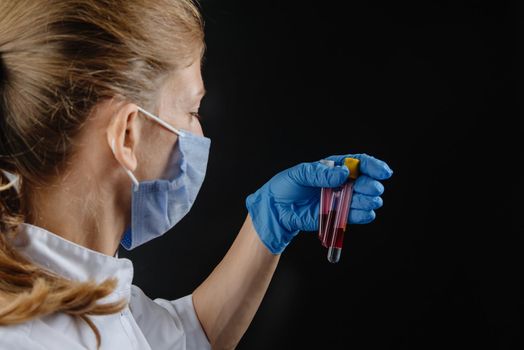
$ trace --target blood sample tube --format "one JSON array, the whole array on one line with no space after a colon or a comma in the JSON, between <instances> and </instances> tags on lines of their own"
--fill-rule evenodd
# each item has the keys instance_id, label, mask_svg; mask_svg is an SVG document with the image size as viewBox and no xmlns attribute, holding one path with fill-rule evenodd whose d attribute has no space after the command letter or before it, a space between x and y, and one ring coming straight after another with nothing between
<instances>
[{"instance_id":1,"label":"blood sample tube","mask_svg":"<svg viewBox=\"0 0 524 350\"><path fill-rule=\"evenodd\" d=\"M337 215L337 211L340 204L340 198L341 190L340 192L341 187L336 188L332 188L326 193L330 196L327 197L328 209L328 214L326 218L326 224L324 228L325 230L322 242L322 246L329 248L330 243L332 239L335 222Z\"/></svg>"},{"instance_id":2,"label":"blood sample tube","mask_svg":"<svg viewBox=\"0 0 524 350\"><path fill-rule=\"evenodd\" d=\"M346 228L349 214L354 182L359 174L359 159L349 158L345 158L344 163L350 171L349 178L338 192L337 190L339 199L337 205L336 215L332 229L331 237L329 237L328 246L328 252L327 257L329 262L333 263L337 263L340 259L344 235Z\"/></svg>"},{"instance_id":3,"label":"blood sample tube","mask_svg":"<svg viewBox=\"0 0 524 350\"><path fill-rule=\"evenodd\" d=\"M319 213L319 232L318 236L320 241L321 241L323 246L327 247L326 238L326 227L328 223L327 219L329 215L330 209L332 208L331 203L332 192L333 192L332 188L323 187L321 190L320 202ZM324 160L324 159L319 162L330 167L335 167L335 162L331 160Z\"/></svg>"},{"instance_id":4,"label":"blood sample tube","mask_svg":"<svg viewBox=\"0 0 524 350\"><path fill-rule=\"evenodd\" d=\"M350 169L350 175L347 181L342 185L335 188L321 188L319 228L319 237L323 246L328 248L328 260L332 263L337 263L340 259L343 240L349 214L352 196L354 181L359 175L358 165L360 160L348 157L344 159L344 164Z\"/></svg>"},{"instance_id":5,"label":"blood sample tube","mask_svg":"<svg viewBox=\"0 0 524 350\"><path fill-rule=\"evenodd\" d=\"M339 204L335 219L332 228L331 235L329 235L328 248L328 252L327 257L329 262L333 263L337 263L340 259L344 235L346 228L347 221L352 194L354 181L350 179L347 183L343 185L341 190L339 192Z\"/></svg>"}]
</instances>

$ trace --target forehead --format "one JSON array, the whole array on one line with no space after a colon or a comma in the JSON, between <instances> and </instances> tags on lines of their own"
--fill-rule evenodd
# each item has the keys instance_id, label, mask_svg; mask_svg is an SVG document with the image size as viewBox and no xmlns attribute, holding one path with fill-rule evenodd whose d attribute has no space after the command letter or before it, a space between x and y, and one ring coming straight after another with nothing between
<instances>
[{"instance_id":1,"label":"forehead","mask_svg":"<svg viewBox=\"0 0 524 350\"><path fill-rule=\"evenodd\" d=\"M199 59L189 66L179 69L173 73L169 80L168 87L169 93L184 99L199 98L203 96L201 94L204 90L204 85L201 73L201 65Z\"/></svg>"}]
</instances>

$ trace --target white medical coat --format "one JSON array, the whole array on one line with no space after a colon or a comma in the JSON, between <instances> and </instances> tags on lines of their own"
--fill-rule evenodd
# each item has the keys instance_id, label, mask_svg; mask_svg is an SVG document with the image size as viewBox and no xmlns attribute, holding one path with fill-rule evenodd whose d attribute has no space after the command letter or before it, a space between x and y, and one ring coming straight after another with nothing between
<instances>
[{"instance_id":1,"label":"white medical coat","mask_svg":"<svg viewBox=\"0 0 524 350\"><path fill-rule=\"evenodd\" d=\"M194 308L191 295L171 301L160 299L151 300L137 287L132 285L133 265L129 259L112 257L86 248L64 239L42 228L24 222L20 227L19 233L12 243L17 249L33 262L70 279L84 281L90 279L100 282L110 277L116 277L118 281L115 291L99 302L111 302L124 298L129 301L128 306L120 313L102 316L89 316L101 334L101 349L121 350L126 349L154 350L159 349L211 349L210 345L197 317ZM62 349L73 350L96 349L96 338L92 330L85 321L62 313L57 313L45 317L29 321L19 325L0 326L0 350L35 350Z\"/></svg>"}]
</instances>

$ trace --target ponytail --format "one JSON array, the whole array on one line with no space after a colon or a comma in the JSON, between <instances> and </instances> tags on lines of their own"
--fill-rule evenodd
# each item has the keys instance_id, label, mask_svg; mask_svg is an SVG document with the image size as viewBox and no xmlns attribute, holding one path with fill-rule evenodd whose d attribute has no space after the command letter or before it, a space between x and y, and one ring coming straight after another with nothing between
<instances>
[{"instance_id":1,"label":"ponytail","mask_svg":"<svg viewBox=\"0 0 524 350\"><path fill-rule=\"evenodd\" d=\"M61 0L48 1L16 0L0 2L0 326L16 324L57 312L61 312L84 319L94 331L100 345L100 334L88 316L113 314L125 307L125 301L101 305L97 302L114 290L116 282L113 278L98 284L92 281L82 282L68 280L30 262L9 243L30 211L35 187L44 188L57 179L67 167L75 150L75 139L98 103L118 96L145 106L158 94L158 81L202 56L205 48L203 22L197 6L192 0ZM2 170L18 175L18 182L11 181Z\"/></svg>"},{"instance_id":2,"label":"ponytail","mask_svg":"<svg viewBox=\"0 0 524 350\"><path fill-rule=\"evenodd\" d=\"M21 323L57 312L61 312L81 318L88 324L95 334L98 348L102 342L98 329L89 318L90 315L104 315L116 313L126 306L125 300L107 304L98 304L98 300L107 296L113 291L116 285L116 279L108 279L99 284L92 281L84 282L72 281L52 273L30 262L12 247L8 240L16 235L17 228L23 220L23 216L15 210L19 202L14 183L0 170L0 316L0 326L12 325Z\"/></svg>"}]
</instances>

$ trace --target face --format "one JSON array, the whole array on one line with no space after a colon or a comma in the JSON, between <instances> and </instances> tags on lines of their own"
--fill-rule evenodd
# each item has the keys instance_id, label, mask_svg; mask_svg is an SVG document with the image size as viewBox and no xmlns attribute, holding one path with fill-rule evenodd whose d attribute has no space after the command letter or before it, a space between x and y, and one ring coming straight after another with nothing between
<instances>
[{"instance_id":1,"label":"face","mask_svg":"<svg viewBox=\"0 0 524 350\"><path fill-rule=\"evenodd\" d=\"M200 59L190 66L177 71L174 76L167 81L161 90L156 110L148 110L161 119L178 129L185 130L197 135L204 136L198 115L200 103L205 93L200 66ZM137 167L134 175L143 180L161 178L173 148L179 136L143 114L139 117L145 119L140 132L140 140L137 149Z\"/></svg>"}]
</instances>

